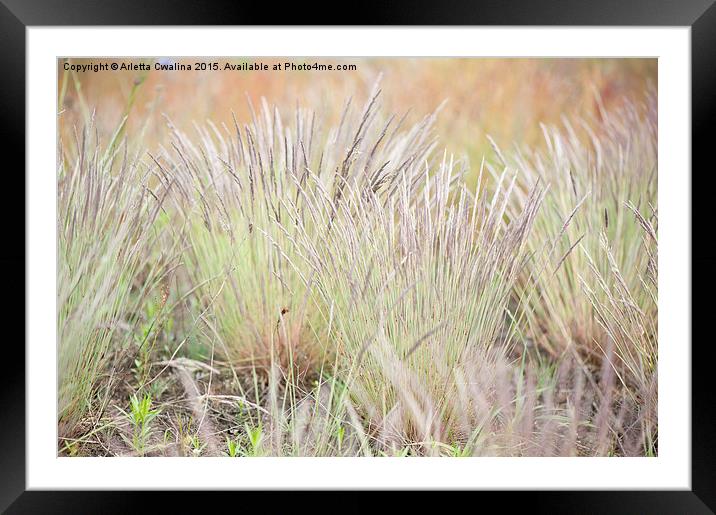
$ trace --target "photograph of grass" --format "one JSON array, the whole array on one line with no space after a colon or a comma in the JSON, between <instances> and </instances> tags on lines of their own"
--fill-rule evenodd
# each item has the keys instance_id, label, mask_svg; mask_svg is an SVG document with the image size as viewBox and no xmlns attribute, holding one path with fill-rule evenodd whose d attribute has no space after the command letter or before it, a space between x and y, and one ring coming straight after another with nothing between
<instances>
[{"instance_id":1,"label":"photograph of grass","mask_svg":"<svg viewBox=\"0 0 716 515\"><path fill-rule=\"evenodd\" d=\"M496 456L654 456L658 455L657 389L657 63L655 59L271 58L221 58L209 59L58 59L57 270L58 456L343 456L347 457Z\"/></svg>"}]
</instances>

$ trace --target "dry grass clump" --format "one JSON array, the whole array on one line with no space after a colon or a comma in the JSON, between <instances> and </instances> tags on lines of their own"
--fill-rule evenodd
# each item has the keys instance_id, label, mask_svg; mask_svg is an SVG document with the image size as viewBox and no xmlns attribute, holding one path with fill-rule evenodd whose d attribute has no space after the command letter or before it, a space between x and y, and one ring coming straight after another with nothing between
<instances>
[{"instance_id":1,"label":"dry grass clump","mask_svg":"<svg viewBox=\"0 0 716 515\"><path fill-rule=\"evenodd\" d=\"M490 168L494 172L504 169L516 170L518 181L513 207L517 210L527 203L526 189L545 183L547 189L542 207L526 244L534 257L531 267L523 273L516 293L529 307L523 311L526 336L555 359L568 354L586 367L597 371L607 350L613 353L612 364L623 394L642 410L639 420L644 437L643 450L648 454L655 454L657 346L657 140L656 96L649 93L643 103L628 104L616 112L601 111L601 120L590 123L565 120L562 128L543 127L547 151L531 151L526 148L504 153L495 147L500 162Z\"/></svg>"},{"instance_id":2,"label":"dry grass clump","mask_svg":"<svg viewBox=\"0 0 716 515\"><path fill-rule=\"evenodd\" d=\"M586 360L602 354L606 336L602 323L595 314L594 301L606 303L606 292L618 277L638 308L655 321L654 282L656 239L657 152L656 99L649 95L643 105L634 104L618 112L602 114L602 121L589 124L578 120L577 126L565 119L563 129L543 127L548 151L529 152L529 148L506 152L497 151L500 161L491 168L500 172L504 167L517 173L518 187L512 201L518 211L527 201L527 191L539 183L547 186L543 207L536 219L527 244L534 257L534 265L525 275L520 292L529 302L531 308L524 311L529 323L529 336L554 357L574 348ZM641 348L639 352L650 352L655 355L655 346L649 345L650 349ZM650 234L647 240L642 237L645 230ZM598 285L598 277L607 282ZM589 291L598 298L591 300Z\"/></svg>"},{"instance_id":3,"label":"dry grass clump","mask_svg":"<svg viewBox=\"0 0 716 515\"><path fill-rule=\"evenodd\" d=\"M467 361L492 362L491 354L506 355L512 334L507 310L511 290L524 262L523 243L541 200L537 191L520 217L507 225L502 219L510 189L496 192L492 198L473 195L463 184L462 172L456 172L453 162L445 157L433 172L426 161L421 174L414 178L403 176L396 181L395 194L385 199L354 181L347 183L340 203L334 196L316 189L304 199L313 223L328 228L315 237L303 230L297 243L308 263L329 317L332 338L339 354L338 373L348 378L350 393L371 428L379 428L396 418L402 420L418 441L428 441L435 432L441 434L457 414L451 411L446 382L452 382L451 371Z\"/></svg>"},{"instance_id":4,"label":"dry grass clump","mask_svg":"<svg viewBox=\"0 0 716 515\"><path fill-rule=\"evenodd\" d=\"M614 368L625 404L638 413L633 424L638 426L642 438L640 443L645 455L656 455L657 442L658 358L657 241L657 213L648 221L634 207L630 206L644 231L640 247L646 256L646 269L639 275L637 284L629 284L615 256L614 245L603 232L600 239L601 249L609 264L609 272L603 275L589 256L589 262L592 276L583 282L585 290L594 308L594 313L603 332L605 345L612 350L614 359L610 360L610 366Z\"/></svg>"},{"instance_id":5,"label":"dry grass clump","mask_svg":"<svg viewBox=\"0 0 716 515\"><path fill-rule=\"evenodd\" d=\"M202 307L209 306L221 341L219 347L234 364L267 368L276 361L286 371L295 365L300 376L309 373L326 350L325 324L312 301L313 285L299 249L293 242L304 233L316 234L326 230L328 222L317 225L305 212L313 208L306 203L307 191L329 191L339 203L346 184L358 181L375 192L394 187L395 176L412 176L432 146L428 120L414 127L404 128L394 119L379 121L377 93L360 112L356 113L348 102L339 125L325 128L315 113L298 108L293 126L285 126L280 114L265 103L249 125L198 130L199 144L194 144L188 136L175 131L171 149L163 151L157 160L177 184L175 191L187 229L185 263L192 284L200 294Z\"/></svg>"},{"instance_id":6,"label":"dry grass clump","mask_svg":"<svg viewBox=\"0 0 716 515\"><path fill-rule=\"evenodd\" d=\"M110 143L105 150L89 129L76 137L77 154L70 153L64 145L60 145L58 176L58 316L59 404L58 415L61 436L72 434L87 411L98 401L97 397L100 377L109 373L108 364L118 351L125 349L132 338L132 331L143 303L164 275L170 260L166 252L152 252L158 237L158 219L164 194L161 188L153 192L148 184L148 169L139 162L131 160L126 150Z\"/></svg>"},{"instance_id":7,"label":"dry grass clump","mask_svg":"<svg viewBox=\"0 0 716 515\"><path fill-rule=\"evenodd\" d=\"M264 102L245 125L196 127L193 136L172 128L172 140L137 163L113 151L83 151L62 161L60 173L60 312L61 423L81 421L101 382L119 409L101 421L107 428L100 454L268 456L510 456L655 455L658 436L656 420L657 316L656 120L653 103L605 115L599 125L545 131L548 151L495 152L501 162L472 173L464 163L434 152L433 114L414 125L382 115L378 90L359 111L348 102L335 126L314 112L299 108L287 119ZM122 388L100 378L117 368ZM147 297L161 285L164 293L158 305ZM112 447L121 438L121 452Z\"/></svg>"}]
</instances>

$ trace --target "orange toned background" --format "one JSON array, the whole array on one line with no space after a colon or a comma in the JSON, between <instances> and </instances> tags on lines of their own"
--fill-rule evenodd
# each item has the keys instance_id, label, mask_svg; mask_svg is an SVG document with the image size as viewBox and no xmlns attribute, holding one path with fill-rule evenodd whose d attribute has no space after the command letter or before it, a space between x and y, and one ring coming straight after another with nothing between
<instances>
[{"instance_id":1,"label":"orange toned background","mask_svg":"<svg viewBox=\"0 0 716 515\"><path fill-rule=\"evenodd\" d=\"M357 64L357 71L267 71L173 71L77 73L62 71L64 60L58 60L59 127L63 137L95 113L95 124L104 141L108 141L124 113L128 109L128 135L137 134L146 123L142 144L150 150L162 141L167 132L165 114L181 129L191 131L192 124L211 120L215 123L231 123L231 111L242 122L249 120L247 95L257 107L262 96L288 117L296 105L317 109L332 118L337 118L346 98L352 96L358 107L362 105L376 80L381 76L382 102L387 112L401 114L410 109L410 118L415 121L448 100L438 119L437 130L443 146L460 155L468 154L472 161L491 151L484 135L489 134L503 147L514 143L536 145L541 143L540 122L557 124L562 116L598 116L597 95L608 109L629 100L639 101L649 88L657 90L657 61L653 59L511 59L415 58L307 59L265 59L255 60L269 64L284 61ZM236 58L201 59L207 61L239 63L246 62ZM70 63L111 62L101 59L69 59ZM154 69L152 60L125 59L117 62L147 62ZM194 63L194 59L180 59L173 62Z\"/></svg>"}]
</instances>

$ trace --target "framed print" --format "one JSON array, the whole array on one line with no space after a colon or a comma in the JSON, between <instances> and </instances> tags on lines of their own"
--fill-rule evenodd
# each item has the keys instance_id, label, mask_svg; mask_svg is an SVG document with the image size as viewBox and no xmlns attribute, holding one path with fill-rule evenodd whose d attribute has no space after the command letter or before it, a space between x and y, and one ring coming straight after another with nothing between
<instances>
[{"instance_id":1,"label":"framed print","mask_svg":"<svg viewBox=\"0 0 716 515\"><path fill-rule=\"evenodd\" d=\"M66 5L2 3L5 154L21 156L23 197L24 226L17 223L19 208L4 202L9 227L26 245L9 244L3 258L11 291L21 291L19 268L25 270L25 348L9 343L4 409L1 506L10 513L119 511L148 506L146 490L159 491L163 509L186 506L185 490L218 491L228 500L239 490L290 490L297 495L276 497L290 508L310 490L409 490L419 503L425 490L459 490L522 501L532 511L711 513L715 506L708 335L693 331L708 320L709 297L693 297L691 284L710 292L716 255L709 240L709 187L692 188L693 168L704 165L712 106L715 8L708 2L595 5L586 2L442 6L406 11L376 8L374 21L357 14L353 26L299 26L290 13L235 12L228 4L158 3L96 4L78 1Z\"/></svg>"}]
</instances>

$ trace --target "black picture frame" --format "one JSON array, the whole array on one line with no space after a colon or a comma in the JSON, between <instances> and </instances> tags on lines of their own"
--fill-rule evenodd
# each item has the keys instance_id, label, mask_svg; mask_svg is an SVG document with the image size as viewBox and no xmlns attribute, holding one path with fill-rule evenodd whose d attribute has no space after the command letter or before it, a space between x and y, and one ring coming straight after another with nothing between
<instances>
[{"instance_id":1,"label":"black picture frame","mask_svg":"<svg viewBox=\"0 0 716 515\"><path fill-rule=\"evenodd\" d=\"M692 416L691 491L483 492L479 493L513 509L520 505L535 513L713 513L716 508L716 422L709 368L715 353L707 324L712 304L709 294L716 286L716 247L712 240L711 189L703 183L709 175L710 138L707 129L714 119L716 99L716 11L713 0L659 0L626 2L615 0L452 1L387 3L367 2L348 8L352 14L329 20L316 13L337 13L338 7L294 3L275 8L265 3L179 0L124 0L120 2L28 0L0 0L0 70L3 80L0 97L3 136L0 140L3 156L17 157L16 166L4 168L4 179L17 181L15 188L5 183L14 201L0 201L4 232L8 237L0 257L6 294L5 326L18 325L14 321L25 319L24 280L29 271L25 264L25 223L19 224L20 213L25 213L25 168L24 145L26 136L25 119L26 27L49 25L276 25L300 23L341 25L347 21L357 25L460 25L689 26L691 30L692 130L692 170L669 171L692 176L692 277L698 278L692 289L692 342L682 342L692 348ZM25 352L17 337L3 346L6 368L0 375L0 443L0 509L12 513L97 513L138 511L156 501L163 512L187 512L188 493L37 491L25 491ZM301 500L305 494L296 492L286 496L272 494L269 503L273 512L282 502L319 508ZM341 510L358 510L361 504L346 493L340 501ZM424 494L414 493L408 503L423 504ZM230 499L233 493L225 492L212 497L212 501Z\"/></svg>"}]
</instances>

